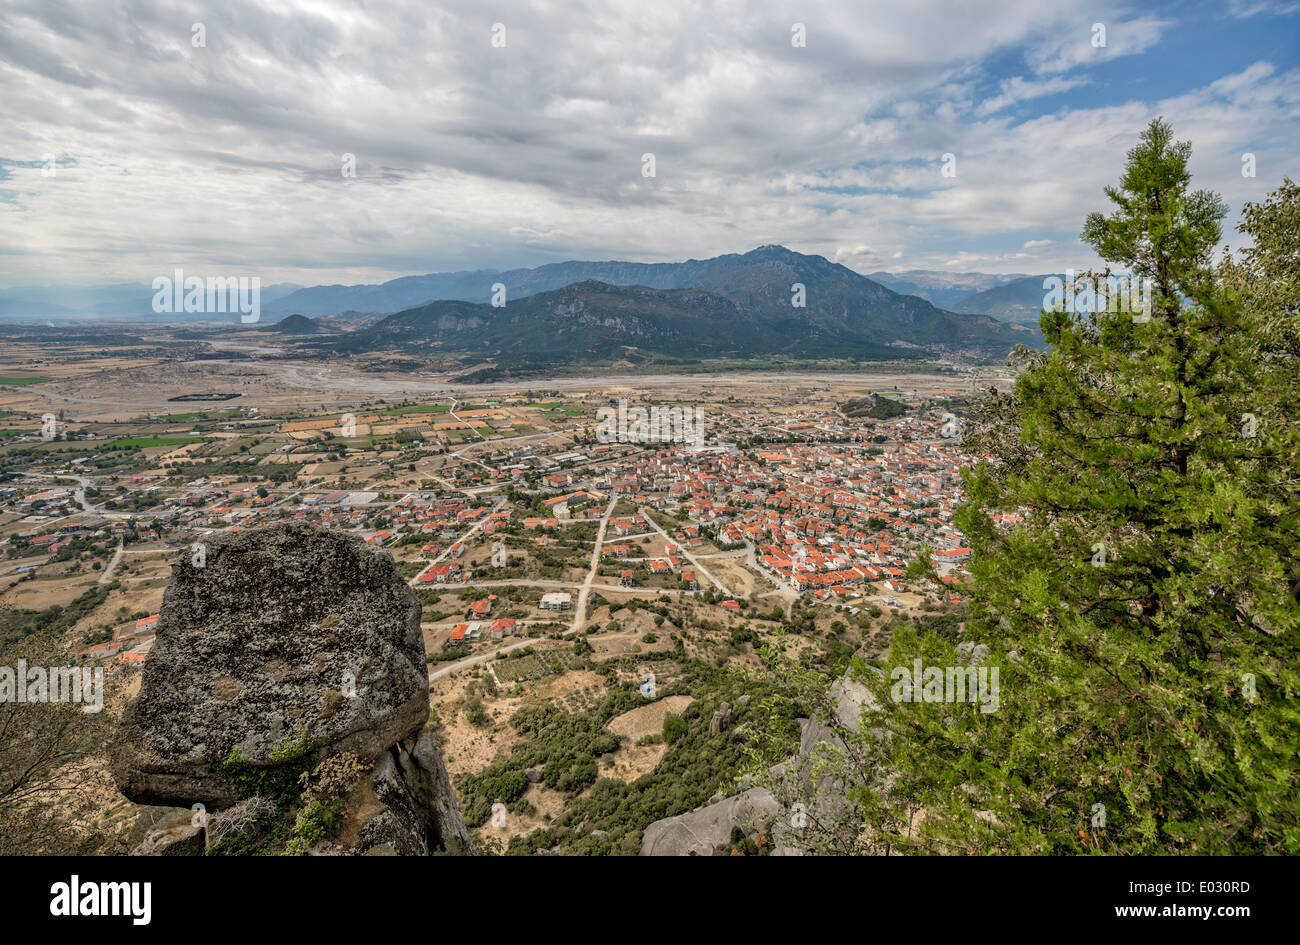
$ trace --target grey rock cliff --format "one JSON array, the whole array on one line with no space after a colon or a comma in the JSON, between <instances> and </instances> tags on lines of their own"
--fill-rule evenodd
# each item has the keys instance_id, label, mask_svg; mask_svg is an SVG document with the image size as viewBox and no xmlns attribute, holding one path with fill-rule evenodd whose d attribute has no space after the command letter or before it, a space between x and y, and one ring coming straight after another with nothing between
<instances>
[{"instance_id":1,"label":"grey rock cliff","mask_svg":"<svg viewBox=\"0 0 1300 945\"><path fill-rule=\"evenodd\" d=\"M111 757L112 772L122 794L139 803L220 810L237 802L236 785L216 768L236 751L240 760L256 767L275 764L277 750L297 741L324 755L347 751L373 763L374 793L395 808L393 844L401 853L470 846L442 762L424 729L429 714L426 658L420 628L420 605L387 552L369 547L358 538L303 523L282 523L207 539L200 567L190 551L176 564L160 610L156 642L145 665L140 692L127 709Z\"/></svg>"}]
</instances>

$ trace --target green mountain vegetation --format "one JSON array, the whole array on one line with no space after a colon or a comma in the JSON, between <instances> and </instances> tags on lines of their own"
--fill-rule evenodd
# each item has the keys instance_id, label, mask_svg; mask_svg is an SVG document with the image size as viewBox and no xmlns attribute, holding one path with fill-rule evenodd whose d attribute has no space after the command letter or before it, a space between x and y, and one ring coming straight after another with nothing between
<instances>
[{"instance_id":1,"label":"green mountain vegetation","mask_svg":"<svg viewBox=\"0 0 1300 945\"><path fill-rule=\"evenodd\" d=\"M1016 344L1033 342L1036 333L983 316L964 316L942 311L920 298L898 295L840 265L770 245L743 255L717 257L707 268L691 274L688 287L665 289L587 281L511 300L502 306L454 300L438 301L396 313L330 344L337 350L352 352L436 347L444 351L530 363L633 359L653 355L695 359L770 356L888 360L920 358L940 349L1000 360Z\"/></svg>"}]
</instances>

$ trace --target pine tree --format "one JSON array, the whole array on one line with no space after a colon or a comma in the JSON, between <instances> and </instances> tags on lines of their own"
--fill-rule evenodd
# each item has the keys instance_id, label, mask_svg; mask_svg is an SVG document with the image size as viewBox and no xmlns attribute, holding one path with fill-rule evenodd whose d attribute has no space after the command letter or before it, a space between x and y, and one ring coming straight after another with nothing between
<instances>
[{"instance_id":1,"label":"pine tree","mask_svg":"<svg viewBox=\"0 0 1300 945\"><path fill-rule=\"evenodd\" d=\"M858 730L830 751L824 766L844 784L860 829L823 831L825 851L867 842L872 849L948 853L1300 853L1300 715L1297 711L1300 560L1294 549L1300 523L1300 337L1297 333L1297 188L1290 182L1263 206L1247 206L1242 229L1255 237L1255 249L1214 267L1225 207L1215 194L1190 191L1189 148L1157 119L1130 152L1119 186L1106 189L1114 212L1088 216L1082 237L1107 262L1151 282L1150 311L1042 312L1046 352L1027 353L1012 394L990 399L966 443L988 457L964 475L969 500L955 518L973 550L967 619L961 643L900 626L881 665L858 664L857 676L875 697ZM996 704L899 701L891 672L919 658L924 666L947 667L975 661L999 672ZM994 517L1005 511L1023 516L1013 528Z\"/></svg>"},{"instance_id":2,"label":"pine tree","mask_svg":"<svg viewBox=\"0 0 1300 945\"><path fill-rule=\"evenodd\" d=\"M1157 119L1130 153L1120 186L1106 189L1116 211L1089 215L1082 237L1102 258L1154 283L1149 321L1138 311L1044 312L1040 323L1050 351L1017 378L1016 397L1020 436L1011 453L1030 452L1020 469L987 462L967 477L970 502L957 519L974 550L972 616L966 636L1019 660L1003 666L1001 704L997 715L971 719L951 741L970 737L973 794L1005 829L990 831L1016 849L1105 849L1129 853L1300 850L1296 693L1297 557L1294 552L1299 491L1292 482L1297 454L1296 412L1281 378L1295 375L1295 357L1263 358L1264 321L1285 335L1267 306L1250 306L1211 266L1225 208L1215 194L1188 191L1190 148ZM1018 509L1026 521L1012 531L995 526L991 513ZM971 818L954 811L959 838L972 841ZM990 765L998 776L979 782Z\"/></svg>"}]
</instances>

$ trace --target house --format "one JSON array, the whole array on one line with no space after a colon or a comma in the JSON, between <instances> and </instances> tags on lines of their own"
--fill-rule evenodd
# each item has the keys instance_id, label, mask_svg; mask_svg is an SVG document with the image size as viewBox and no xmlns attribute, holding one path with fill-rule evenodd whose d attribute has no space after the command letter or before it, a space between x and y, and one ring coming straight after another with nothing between
<instances>
[{"instance_id":1,"label":"house","mask_svg":"<svg viewBox=\"0 0 1300 945\"><path fill-rule=\"evenodd\" d=\"M691 570L686 570L681 573L682 583L689 589L694 590L698 588L695 572Z\"/></svg>"},{"instance_id":2,"label":"house","mask_svg":"<svg viewBox=\"0 0 1300 945\"><path fill-rule=\"evenodd\" d=\"M620 581L623 586L633 586L634 582L634 573L632 569L623 569L620 573Z\"/></svg>"},{"instance_id":3,"label":"house","mask_svg":"<svg viewBox=\"0 0 1300 945\"><path fill-rule=\"evenodd\" d=\"M567 610L571 607L572 599L571 593L563 592L553 592L542 595L539 606L544 610L559 611Z\"/></svg>"},{"instance_id":4,"label":"house","mask_svg":"<svg viewBox=\"0 0 1300 945\"><path fill-rule=\"evenodd\" d=\"M721 606L739 614L741 608L738 602L731 600L721 601L720 607Z\"/></svg>"},{"instance_id":5,"label":"house","mask_svg":"<svg viewBox=\"0 0 1300 945\"><path fill-rule=\"evenodd\" d=\"M150 631L156 628L160 615L155 613L136 621L134 632L138 634Z\"/></svg>"},{"instance_id":6,"label":"house","mask_svg":"<svg viewBox=\"0 0 1300 945\"><path fill-rule=\"evenodd\" d=\"M490 638L495 641L514 634L516 625L516 620L508 618L500 618L492 622L490 629Z\"/></svg>"},{"instance_id":7,"label":"house","mask_svg":"<svg viewBox=\"0 0 1300 945\"><path fill-rule=\"evenodd\" d=\"M449 565L438 565L432 566L427 569L420 575L419 580L423 583L445 583L459 572L459 565L454 563Z\"/></svg>"},{"instance_id":8,"label":"house","mask_svg":"<svg viewBox=\"0 0 1300 945\"><path fill-rule=\"evenodd\" d=\"M469 609L475 617L485 617L491 615L492 603L497 599L497 595L491 595L487 598L472 602Z\"/></svg>"}]
</instances>

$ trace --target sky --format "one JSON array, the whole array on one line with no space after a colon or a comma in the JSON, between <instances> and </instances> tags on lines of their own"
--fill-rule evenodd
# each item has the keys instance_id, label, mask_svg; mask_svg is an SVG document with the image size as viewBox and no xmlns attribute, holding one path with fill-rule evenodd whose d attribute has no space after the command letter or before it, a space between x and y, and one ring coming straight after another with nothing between
<instances>
[{"instance_id":1,"label":"sky","mask_svg":"<svg viewBox=\"0 0 1300 945\"><path fill-rule=\"evenodd\" d=\"M1036 273L1091 266L1096 259L1077 239L1087 212L1108 208L1101 188L1118 180L1125 153L1151 118L1162 115L1193 148L1194 185L1219 191L1232 208L1224 234L1233 246L1240 208L1300 174L1300 0L1194 0L1168 4L1014 0L797 2L766 0L511 3L490 0L241 2L0 0L0 287L145 282L181 267L189 275L249 275L270 283L351 284L440 271L528 266L573 259L676 261L779 244L863 271L916 269ZM1246 154L1254 155L1254 177L1242 175Z\"/></svg>"}]
</instances>

